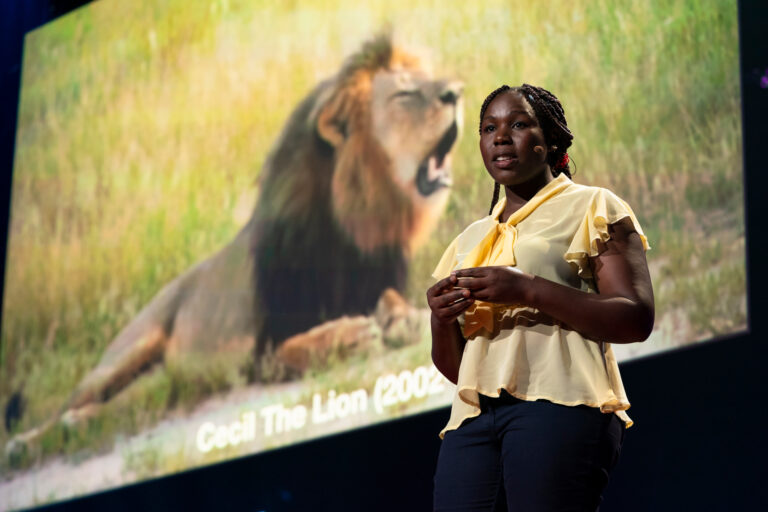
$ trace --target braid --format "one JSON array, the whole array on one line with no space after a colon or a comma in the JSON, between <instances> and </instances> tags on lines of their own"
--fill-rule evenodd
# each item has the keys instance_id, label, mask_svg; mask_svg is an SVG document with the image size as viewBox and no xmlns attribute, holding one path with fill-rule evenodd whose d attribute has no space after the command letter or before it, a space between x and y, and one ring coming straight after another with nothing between
<instances>
[{"instance_id":1,"label":"braid","mask_svg":"<svg viewBox=\"0 0 768 512\"><path fill-rule=\"evenodd\" d=\"M500 186L498 182L494 182L494 189L493 196L489 211L489 215L493 214L493 209L499 198L500 190Z\"/></svg>"},{"instance_id":2,"label":"braid","mask_svg":"<svg viewBox=\"0 0 768 512\"><path fill-rule=\"evenodd\" d=\"M564 110L558 98L545 88L524 84L517 89L523 94L534 110L541 126L548 144L556 145L557 149L550 153L547 160L555 177L562 173L571 178L571 172L566 157L567 149L572 145L573 135L567 125Z\"/></svg>"}]
</instances>

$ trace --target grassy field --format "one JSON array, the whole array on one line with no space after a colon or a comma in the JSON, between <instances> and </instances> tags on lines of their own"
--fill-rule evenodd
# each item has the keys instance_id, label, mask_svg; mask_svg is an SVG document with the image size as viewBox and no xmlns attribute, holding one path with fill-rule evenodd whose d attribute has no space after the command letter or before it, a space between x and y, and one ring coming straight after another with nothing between
<instances>
[{"instance_id":1,"label":"grassy field","mask_svg":"<svg viewBox=\"0 0 768 512\"><path fill-rule=\"evenodd\" d=\"M32 428L58 409L115 335L167 281L229 242L251 213L260 167L292 108L320 80L332 74L346 57L385 25L393 27L396 40L429 60L437 76L456 77L465 81L465 128L454 161L455 191L438 229L412 261L407 295L420 307L433 267L447 244L465 225L486 213L493 189L477 151L476 117L485 95L500 84L531 83L547 87L562 99L575 139L571 154L577 169L575 182L611 187L633 206L654 248L649 254L660 326L665 320L675 334L654 340L658 349L679 346L746 327L741 131L736 6L732 0L699 2L590 0L470 3L466 2L375 2L364 8L352 1L257 3L236 0L132 2L104 1L94 4L31 34L26 40L2 325L0 403L19 390L26 398L26 412L12 433ZM192 406L209 395L243 385L243 377L224 364L202 381L192 368L169 368L132 385L98 417L77 429L56 428L21 460L2 462L3 469L27 467L57 452L79 457L110 448L115 432L138 432L170 411ZM429 353L410 348L385 354L394 367L427 363ZM2 431L0 445L10 437Z\"/></svg>"}]
</instances>

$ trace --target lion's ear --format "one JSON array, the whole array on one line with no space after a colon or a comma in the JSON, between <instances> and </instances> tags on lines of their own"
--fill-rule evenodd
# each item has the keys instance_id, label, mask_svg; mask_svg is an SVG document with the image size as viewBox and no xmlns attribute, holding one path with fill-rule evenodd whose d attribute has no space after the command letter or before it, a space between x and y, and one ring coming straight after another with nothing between
<instances>
[{"instance_id":1,"label":"lion's ear","mask_svg":"<svg viewBox=\"0 0 768 512\"><path fill-rule=\"evenodd\" d=\"M345 140L347 135L346 102L343 94L338 94L326 101L321 108L317 116L317 130L320 136L330 144L335 147L339 147Z\"/></svg>"}]
</instances>

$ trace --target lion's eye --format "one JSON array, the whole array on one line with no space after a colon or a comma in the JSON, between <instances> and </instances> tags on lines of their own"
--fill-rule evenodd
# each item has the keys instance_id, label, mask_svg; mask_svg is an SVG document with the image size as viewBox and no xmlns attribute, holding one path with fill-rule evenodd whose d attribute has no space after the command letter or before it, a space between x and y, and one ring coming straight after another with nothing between
<instances>
[{"instance_id":1,"label":"lion's eye","mask_svg":"<svg viewBox=\"0 0 768 512\"><path fill-rule=\"evenodd\" d=\"M406 89L395 92L390 98L392 100L407 100L418 99L422 97L421 91L417 89Z\"/></svg>"}]
</instances>

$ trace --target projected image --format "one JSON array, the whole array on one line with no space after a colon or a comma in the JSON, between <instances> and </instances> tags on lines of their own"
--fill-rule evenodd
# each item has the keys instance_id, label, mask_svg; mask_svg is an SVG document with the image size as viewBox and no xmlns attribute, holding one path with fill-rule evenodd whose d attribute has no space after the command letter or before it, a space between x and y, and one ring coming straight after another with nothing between
<instances>
[{"instance_id":1,"label":"projected image","mask_svg":"<svg viewBox=\"0 0 768 512\"><path fill-rule=\"evenodd\" d=\"M672 5L659 1L624 3L582 1L478 5L453 1L432 10L401 1L360 5L333 1L279 5L221 0L209 2L102 2L88 5L26 36L3 304L0 392L5 428L0 431L0 509L26 507L111 488L447 405L455 390L431 365L429 317L425 296L435 264L456 233L487 212L494 186L480 160L476 122L482 99L500 83L544 85L562 99L575 140L570 151L577 183L609 187L632 205L653 248L648 254L657 302L656 327L648 342L613 347L621 361L746 329L746 300L736 2Z\"/></svg>"}]
</instances>

